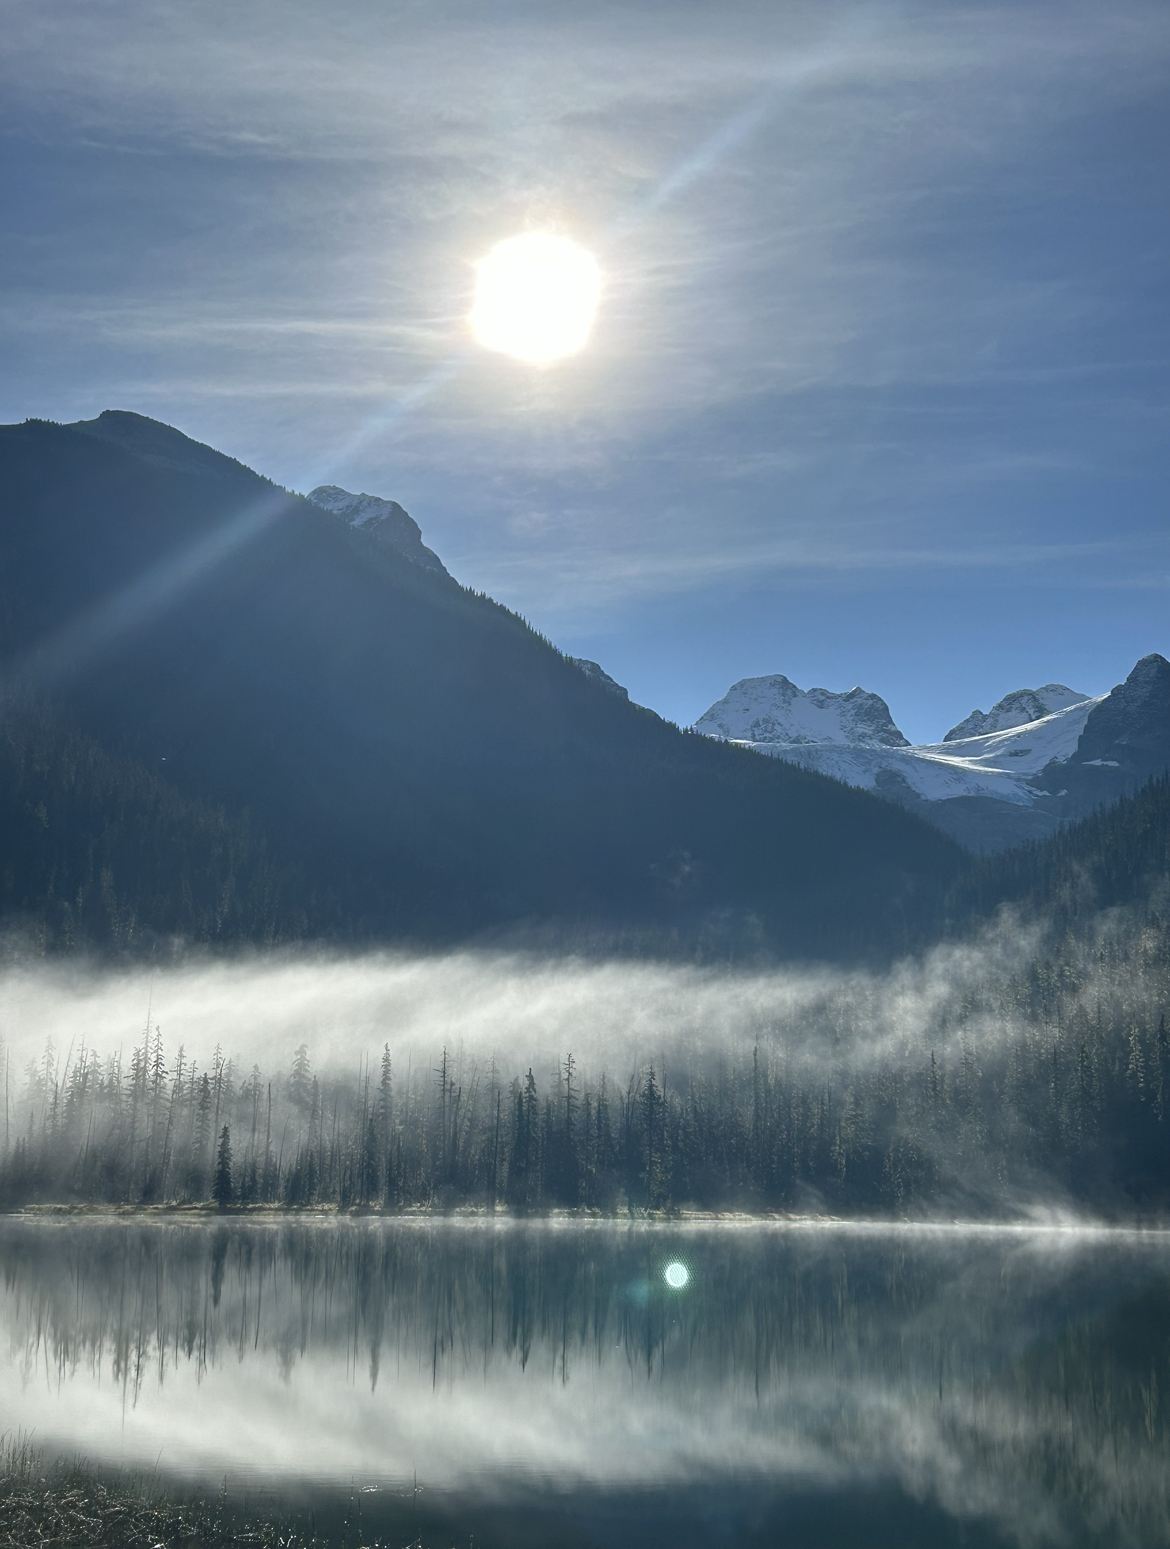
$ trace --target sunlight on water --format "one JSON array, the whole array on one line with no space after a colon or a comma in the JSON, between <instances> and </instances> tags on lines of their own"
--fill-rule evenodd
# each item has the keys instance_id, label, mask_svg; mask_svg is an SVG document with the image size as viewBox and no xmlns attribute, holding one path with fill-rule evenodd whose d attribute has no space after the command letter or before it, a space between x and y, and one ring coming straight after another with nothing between
<instances>
[{"instance_id":1,"label":"sunlight on water","mask_svg":"<svg viewBox=\"0 0 1170 1549\"><path fill-rule=\"evenodd\" d=\"M676 1260L668 1264L663 1273L663 1277L667 1285L675 1290L680 1290L686 1287L690 1278L690 1274L685 1264Z\"/></svg>"}]
</instances>

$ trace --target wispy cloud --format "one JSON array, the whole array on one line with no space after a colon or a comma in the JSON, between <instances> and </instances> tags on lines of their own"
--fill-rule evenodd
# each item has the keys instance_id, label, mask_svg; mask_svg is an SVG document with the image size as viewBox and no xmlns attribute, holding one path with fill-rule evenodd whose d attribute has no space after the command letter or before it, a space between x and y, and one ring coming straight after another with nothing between
<instances>
[{"instance_id":1,"label":"wispy cloud","mask_svg":"<svg viewBox=\"0 0 1170 1549\"><path fill-rule=\"evenodd\" d=\"M687 5L440 7L268 0L249 6L64 2L8 15L0 74L0 125L22 181L8 192L0 339L12 362L0 390L0 418L59 417L115 405L158 415L302 489L324 465L338 481L405 499L458 574L546 622L617 614L643 602L795 570L876 580L931 571L1100 575L1096 562L1157 525L1138 495L1102 532L1096 489L1155 481L1164 460L1166 381L1157 189L1170 13L1146 0L1064 6L1058 28L1044 5ZM562 228L601 251L607 288L590 351L551 373L464 355L473 260L498 238L528 224ZM1011 538L972 530L977 499L1000 511Z\"/></svg>"}]
</instances>

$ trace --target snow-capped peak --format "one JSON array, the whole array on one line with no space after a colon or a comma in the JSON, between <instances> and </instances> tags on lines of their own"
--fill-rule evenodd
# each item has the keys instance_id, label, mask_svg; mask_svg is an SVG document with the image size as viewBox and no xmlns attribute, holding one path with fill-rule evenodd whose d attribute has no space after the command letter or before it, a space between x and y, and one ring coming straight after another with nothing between
<instances>
[{"instance_id":1,"label":"snow-capped peak","mask_svg":"<svg viewBox=\"0 0 1170 1549\"><path fill-rule=\"evenodd\" d=\"M396 502L364 493L352 494L337 486L320 486L312 491L309 497L313 502L344 518L350 526L361 527L388 517L400 520L404 517L411 521L404 509Z\"/></svg>"},{"instance_id":2,"label":"snow-capped peak","mask_svg":"<svg viewBox=\"0 0 1170 1549\"><path fill-rule=\"evenodd\" d=\"M582 673L599 687L612 694L625 700L629 698L628 690L619 684L594 661L583 658L570 657L569 660L580 669Z\"/></svg>"},{"instance_id":3,"label":"snow-capped peak","mask_svg":"<svg viewBox=\"0 0 1170 1549\"><path fill-rule=\"evenodd\" d=\"M1005 731L1033 723L1057 712L1085 702L1090 696L1059 684L1048 684L1036 689L1023 689L1012 692L993 705L988 713L976 709L944 735L943 742L953 742Z\"/></svg>"},{"instance_id":4,"label":"snow-capped peak","mask_svg":"<svg viewBox=\"0 0 1170 1549\"><path fill-rule=\"evenodd\" d=\"M886 702L877 695L857 687L841 694L818 688L802 691L782 674L740 680L695 723L695 731L729 740L790 745L841 745L876 748L900 748L910 745L893 722Z\"/></svg>"},{"instance_id":5,"label":"snow-capped peak","mask_svg":"<svg viewBox=\"0 0 1170 1549\"><path fill-rule=\"evenodd\" d=\"M423 544L420 528L399 503L364 493L353 494L337 486L318 486L308 496L313 503L329 511L349 525L369 532L418 565L446 574L446 569L436 554Z\"/></svg>"},{"instance_id":6,"label":"snow-capped peak","mask_svg":"<svg viewBox=\"0 0 1170 1549\"><path fill-rule=\"evenodd\" d=\"M1075 753L1089 715L1104 698L1077 698L1058 709L1025 722L1011 721L1004 726L959 738L949 735L941 744L917 746L913 751L916 756L975 773L1027 777L1038 773L1050 764L1068 762ZM1007 698L1014 699L1033 691L1021 691Z\"/></svg>"}]
</instances>

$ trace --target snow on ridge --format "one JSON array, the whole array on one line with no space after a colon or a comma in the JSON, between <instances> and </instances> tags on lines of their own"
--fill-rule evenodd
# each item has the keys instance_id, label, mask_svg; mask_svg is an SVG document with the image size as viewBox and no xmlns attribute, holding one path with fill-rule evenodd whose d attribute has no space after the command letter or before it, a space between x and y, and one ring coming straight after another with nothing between
<instances>
[{"instance_id":1,"label":"snow on ridge","mask_svg":"<svg viewBox=\"0 0 1170 1549\"><path fill-rule=\"evenodd\" d=\"M363 493L355 495L336 486L319 486L311 492L308 498L318 505L343 518L351 526L362 527L389 516L400 521L404 517L416 527L404 509L397 502Z\"/></svg>"},{"instance_id":2,"label":"snow on ridge","mask_svg":"<svg viewBox=\"0 0 1170 1549\"><path fill-rule=\"evenodd\" d=\"M311 491L308 497L313 503L330 512L348 525L368 531L418 565L446 575L446 569L437 555L422 542L421 529L398 502L363 493L355 494L334 485L322 485Z\"/></svg>"},{"instance_id":3,"label":"snow on ridge","mask_svg":"<svg viewBox=\"0 0 1170 1549\"><path fill-rule=\"evenodd\" d=\"M802 691L782 674L740 680L695 723L694 730L726 740L799 746L838 745L856 747L893 748L910 745L893 722L885 700L858 687L842 694L819 688Z\"/></svg>"},{"instance_id":4,"label":"snow on ridge","mask_svg":"<svg viewBox=\"0 0 1170 1549\"><path fill-rule=\"evenodd\" d=\"M893 775L927 802L967 796L983 796L1029 807L1047 796L1030 781L1049 765L1067 762L1075 752L1089 715L1103 699L1080 696L1058 684L1010 695L994 707L1010 724L956 739L954 728L941 743L911 746L895 727L883 700L858 688L842 695L814 689L805 694L782 676L742 680L696 722L694 729L831 776L857 787L874 790ZM1065 704L1024 722L1012 720L1025 696L1065 697ZM862 723L856 735L854 715L860 708ZM878 741L876 730L898 740ZM880 705L884 722L874 711Z\"/></svg>"},{"instance_id":5,"label":"snow on ridge","mask_svg":"<svg viewBox=\"0 0 1170 1549\"><path fill-rule=\"evenodd\" d=\"M1047 684L1038 689L1021 689L1006 695L986 713L976 709L944 735L943 742L953 742L984 734L1005 731L1032 723L1056 712L1087 701L1089 696L1060 684Z\"/></svg>"},{"instance_id":6,"label":"snow on ridge","mask_svg":"<svg viewBox=\"0 0 1170 1549\"><path fill-rule=\"evenodd\" d=\"M877 791L882 780L899 776L916 795L927 801L943 801L959 797L984 796L1022 806L1032 806L1043 793L1034 790L1020 772L970 765L959 759L923 756L919 749L877 749L837 746L788 745L777 743L737 743L761 754L782 759L866 790Z\"/></svg>"},{"instance_id":7,"label":"snow on ridge","mask_svg":"<svg viewBox=\"0 0 1170 1549\"><path fill-rule=\"evenodd\" d=\"M933 745L921 745L912 750L917 756L954 764L968 769L1028 775L1038 773L1051 762L1066 763L1075 751L1089 715L1106 696L1078 700L1064 708L1021 725Z\"/></svg>"},{"instance_id":8,"label":"snow on ridge","mask_svg":"<svg viewBox=\"0 0 1170 1549\"><path fill-rule=\"evenodd\" d=\"M628 690L618 683L595 662L589 659L574 657L568 659L581 670L583 674L598 686L610 693L625 700L629 699Z\"/></svg>"}]
</instances>

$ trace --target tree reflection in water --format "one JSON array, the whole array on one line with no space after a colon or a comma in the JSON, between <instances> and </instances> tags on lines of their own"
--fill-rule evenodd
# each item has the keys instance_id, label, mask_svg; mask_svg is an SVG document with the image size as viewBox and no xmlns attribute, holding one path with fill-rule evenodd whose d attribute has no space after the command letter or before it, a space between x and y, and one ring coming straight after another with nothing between
<instances>
[{"instance_id":1,"label":"tree reflection in water","mask_svg":"<svg viewBox=\"0 0 1170 1549\"><path fill-rule=\"evenodd\" d=\"M104 1461L156 1462L175 1477L236 1475L278 1489L365 1479L394 1494L415 1477L474 1516L477 1502L626 1498L677 1502L698 1488L707 1500L762 1491L840 1501L893 1488L907 1512L938 1512L971 1542L1170 1542L1165 1395L1170 1391L1170 1240L1155 1234L1022 1230L728 1224L687 1226L401 1220L320 1223L11 1221L0 1227L6 1363L0 1423ZM665 1270L678 1262L689 1271L685 1285L671 1285Z\"/></svg>"}]
</instances>

